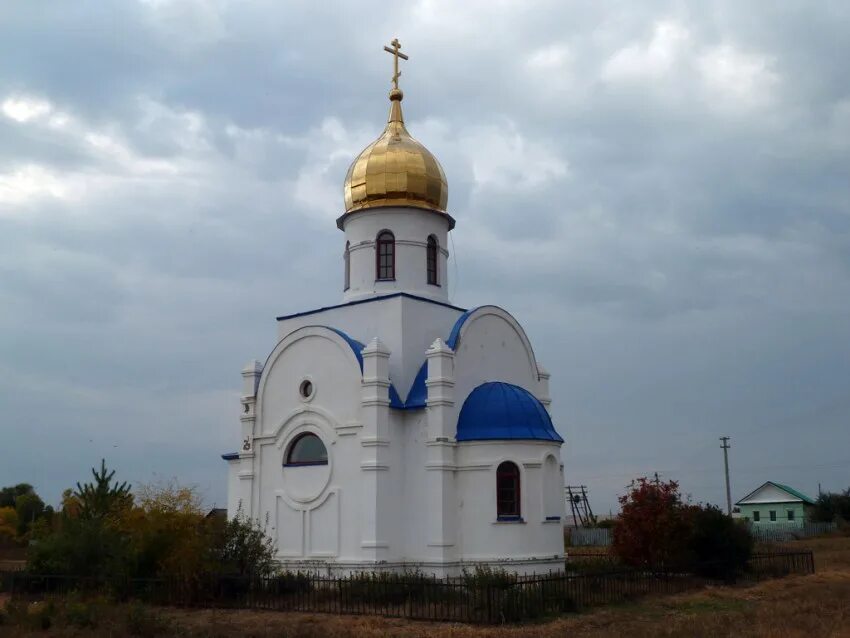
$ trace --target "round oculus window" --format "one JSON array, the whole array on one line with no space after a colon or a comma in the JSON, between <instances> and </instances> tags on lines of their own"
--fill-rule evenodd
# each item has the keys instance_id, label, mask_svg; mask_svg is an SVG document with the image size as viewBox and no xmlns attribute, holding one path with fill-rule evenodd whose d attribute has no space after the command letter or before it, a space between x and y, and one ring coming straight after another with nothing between
<instances>
[{"instance_id":1,"label":"round oculus window","mask_svg":"<svg viewBox=\"0 0 850 638\"><path fill-rule=\"evenodd\" d=\"M313 394L314 390L313 383L309 380L305 380L300 383L299 389L299 393L302 398L306 400L311 398Z\"/></svg>"}]
</instances>

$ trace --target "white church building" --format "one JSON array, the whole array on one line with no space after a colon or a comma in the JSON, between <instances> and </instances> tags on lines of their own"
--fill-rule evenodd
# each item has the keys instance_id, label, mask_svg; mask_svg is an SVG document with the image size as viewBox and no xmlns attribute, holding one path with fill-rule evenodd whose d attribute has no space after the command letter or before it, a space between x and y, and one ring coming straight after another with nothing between
<instances>
[{"instance_id":1,"label":"white church building","mask_svg":"<svg viewBox=\"0 0 850 638\"><path fill-rule=\"evenodd\" d=\"M559 451L563 442L550 419L549 375L540 364L522 327L507 311L493 304L466 310L451 303L448 294L448 235L456 223L447 211L448 189L444 172L435 157L409 134L403 121L398 75L399 44L394 40L395 71L387 128L352 163L344 182L345 210L336 223L344 235L341 269L344 281L342 303L277 318L278 341L264 362L252 361L242 372L240 451L223 455L228 464L228 516L245 515L260 521L274 540L282 568L343 573L409 569L449 576L482 564L528 573L563 569L563 468Z\"/></svg>"}]
</instances>

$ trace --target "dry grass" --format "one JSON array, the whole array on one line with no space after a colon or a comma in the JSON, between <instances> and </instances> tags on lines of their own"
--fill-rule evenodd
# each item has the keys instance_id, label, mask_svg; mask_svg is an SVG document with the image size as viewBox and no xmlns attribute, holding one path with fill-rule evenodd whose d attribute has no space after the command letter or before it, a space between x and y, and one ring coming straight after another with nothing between
<instances>
[{"instance_id":1,"label":"dry grass","mask_svg":"<svg viewBox=\"0 0 850 638\"><path fill-rule=\"evenodd\" d=\"M522 626L484 627L454 624L416 622L384 618L248 611L166 610L161 612L172 635L214 638L237 635L248 637L341 638L389 636L420 638L478 638L493 637L552 638L556 636L604 636L638 638L662 636L700 637L737 636L757 638L850 637L850 537L814 539L790 545L797 548L808 547L815 551L817 570L816 575L790 577L744 588L710 588L695 592L646 600L639 603L601 608L582 614L565 616L542 623ZM73 636L126 636L117 625L111 627L103 626L93 632L52 630L34 635Z\"/></svg>"}]
</instances>

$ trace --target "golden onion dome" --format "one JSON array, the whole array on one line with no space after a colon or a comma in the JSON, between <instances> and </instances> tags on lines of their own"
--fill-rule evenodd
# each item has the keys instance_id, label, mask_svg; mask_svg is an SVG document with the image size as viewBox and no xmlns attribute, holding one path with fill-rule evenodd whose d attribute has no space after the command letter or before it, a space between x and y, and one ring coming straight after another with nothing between
<instances>
[{"instance_id":1,"label":"golden onion dome","mask_svg":"<svg viewBox=\"0 0 850 638\"><path fill-rule=\"evenodd\" d=\"M401 106L403 94L399 88L393 88L389 95L391 106L387 125L380 137L362 151L349 168L344 184L344 193L346 213L373 208L390 206L415 207L446 213L448 190L445 173L434 155L410 135L404 124Z\"/></svg>"}]
</instances>

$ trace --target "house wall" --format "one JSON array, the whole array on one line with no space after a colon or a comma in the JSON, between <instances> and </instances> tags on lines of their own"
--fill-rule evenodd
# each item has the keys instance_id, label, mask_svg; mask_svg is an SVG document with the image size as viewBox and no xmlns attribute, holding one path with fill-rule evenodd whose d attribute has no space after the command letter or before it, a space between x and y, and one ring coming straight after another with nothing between
<instances>
[{"instance_id":1,"label":"house wall","mask_svg":"<svg viewBox=\"0 0 850 638\"><path fill-rule=\"evenodd\" d=\"M807 512L803 502L775 502L764 501L757 503L739 505L740 511L738 518L746 519L756 525L767 525L779 523L786 525L791 524L798 524L802 526L805 521ZM756 522L752 519L754 510L760 512L760 521ZM769 512L772 510L776 511L776 521L770 521ZM794 520L789 520L787 514L789 510L794 511Z\"/></svg>"}]
</instances>

